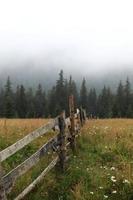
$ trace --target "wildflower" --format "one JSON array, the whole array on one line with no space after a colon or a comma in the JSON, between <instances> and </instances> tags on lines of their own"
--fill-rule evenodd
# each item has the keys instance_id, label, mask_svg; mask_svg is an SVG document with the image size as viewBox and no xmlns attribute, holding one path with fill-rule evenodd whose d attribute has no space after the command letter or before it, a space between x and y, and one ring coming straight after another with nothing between
<instances>
[{"instance_id":1,"label":"wildflower","mask_svg":"<svg viewBox=\"0 0 133 200\"><path fill-rule=\"evenodd\" d=\"M105 196L103 197L107 199L109 197L107 195L103 195Z\"/></svg>"},{"instance_id":2,"label":"wildflower","mask_svg":"<svg viewBox=\"0 0 133 200\"><path fill-rule=\"evenodd\" d=\"M116 182L115 176L112 176L111 179L112 182Z\"/></svg>"},{"instance_id":3,"label":"wildflower","mask_svg":"<svg viewBox=\"0 0 133 200\"><path fill-rule=\"evenodd\" d=\"M95 192L90 192L91 195L95 194L93 193Z\"/></svg>"},{"instance_id":4,"label":"wildflower","mask_svg":"<svg viewBox=\"0 0 133 200\"><path fill-rule=\"evenodd\" d=\"M123 182L124 183L126 183L130 184L130 183L126 178Z\"/></svg>"},{"instance_id":5,"label":"wildflower","mask_svg":"<svg viewBox=\"0 0 133 200\"><path fill-rule=\"evenodd\" d=\"M112 194L116 194L118 192L114 190L113 192L112 190Z\"/></svg>"},{"instance_id":6,"label":"wildflower","mask_svg":"<svg viewBox=\"0 0 133 200\"><path fill-rule=\"evenodd\" d=\"M88 171L89 171L89 168L85 169Z\"/></svg>"},{"instance_id":7,"label":"wildflower","mask_svg":"<svg viewBox=\"0 0 133 200\"><path fill-rule=\"evenodd\" d=\"M103 189L104 188L100 186L99 189Z\"/></svg>"},{"instance_id":8,"label":"wildflower","mask_svg":"<svg viewBox=\"0 0 133 200\"><path fill-rule=\"evenodd\" d=\"M116 181L116 179L114 179L111 181L115 183Z\"/></svg>"},{"instance_id":9,"label":"wildflower","mask_svg":"<svg viewBox=\"0 0 133 200\"><path fill-rule=\"evenodd\" d=\"M114 171L115 169L115 167L111 167L111 170Z\"/></svg>"},{"instance_id":10,"label":"wildflower","mask_svg":"<svg viewBox=\"0 0 133 200\"><path fill-rule=\"evenodd\" d=\"M111 179L115 179L115 176L111 176Z\"/></svg>"},{"instance_id":11,"label":"wildflower","mask_svg":"<svg viewBox=\"0 0 133 200\"><path fill-rule=\"evenodd\" d=\"M105 146L105 150L106 149L109 147Z\"/></svg>"}]
</instances>

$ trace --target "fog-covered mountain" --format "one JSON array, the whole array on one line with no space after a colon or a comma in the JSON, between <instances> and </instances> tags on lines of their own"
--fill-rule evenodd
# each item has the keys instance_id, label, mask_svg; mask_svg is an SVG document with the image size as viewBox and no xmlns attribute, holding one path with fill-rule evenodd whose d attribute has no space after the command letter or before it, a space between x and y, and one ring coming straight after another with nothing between
<instances>
[{"instance_id":1,"label":"fog-covered mountain","mask_svg":"<svg viewBox=\"0 0 133 200\"><path fill-rule=\"evenodd\" d=\"M55 83L58 78L59 71L62 69L64 70L64 77L70 78L69 77L71 74L79 87L84 76L86 80L88 88L90 88L95 87L99 92L104 85L109 86L111 87L113 91L115 91L119 81L122 80L123 82L124 83L128 76L132 85L133 85L133 68L130 66L124 66L118 67L117 65L112 67L97 68L97 70L90 65L87 66L78 64L78 66L70 65L66 66L61 64L57 65L56 63L45 63L47 64L37 63L28 62L26 63L20 63L9 66L1 67L0 74L0 86L3 87L8 76L10 76L12 83L13 87L16 87L17 84L23 84L27 87L33 86L31 87L36 88L39 83L41 83L46 90L52 87Z\"/></svg>"}]
</instances>

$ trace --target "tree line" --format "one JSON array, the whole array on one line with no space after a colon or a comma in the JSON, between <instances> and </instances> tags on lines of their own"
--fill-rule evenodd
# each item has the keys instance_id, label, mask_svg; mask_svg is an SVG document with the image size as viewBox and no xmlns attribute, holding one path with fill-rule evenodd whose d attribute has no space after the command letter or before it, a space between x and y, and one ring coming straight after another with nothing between
<instances>
[{"instance_id":1,"label":"tree line","mask_svg":"<svg viewBox=\"0 0 133 200\"><path fill-rule=\"evenodd\" d=\"M80 89L78 89L76 83L73 79L71 75L69 79L64 78L63 70L60 70L59 77L54 86L47 92L43 89L41 84L39 84L35 92L32 88L25 89L24 85L18 85L14 91L12 88L12 83L9 76L6 82L5 87L1 89L0 94L0 117L7 118L31 118L54 117L58 115L62 110L65 110L67 115L69 115L68 99L71 94L73 94L75 99L75 108L81 106L86 109L87 115L88 117L93 118L133 118L133 95L130 82L128 77L124 85L121 80L117 88L117 91L113 93L110 88L105 86L98 95L95 88L88 89L86 85L86 81L87 80L83 79Z\"/></svg>"}]
</instances>

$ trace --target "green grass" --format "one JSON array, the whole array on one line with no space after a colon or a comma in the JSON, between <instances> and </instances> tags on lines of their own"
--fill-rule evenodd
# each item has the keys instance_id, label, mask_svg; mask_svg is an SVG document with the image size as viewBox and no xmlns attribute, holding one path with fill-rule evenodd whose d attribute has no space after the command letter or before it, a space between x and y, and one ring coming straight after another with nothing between
<instances>
[{"instance_id":1,"label":"green grass","mask_svg":"<svg viewBox=\"0 0 133 200\"><path fill-rule=\"evenodd\" d=\"M133 171L133 125L133 120L122 120L116 119L114 120L96 120L88 121L84 128L83 128L81 136L77 140L76 152L74 154L69 150L70 159L66 165L66 169L64 173L60 171L58 167L54 168L51 172L48 173L44 179L30 194L25 197L25 200L102 200L106 199L113 200L133 200L133 181L131 172ZM13 199L29 184L37 177L52 160L56 154L52 155L53 154L48 154L45 158L40 161L36 166L17 181L15 186L12 192L9 197L9 199ZM39 145L43 144L39 141L36 145L31 143L31 146L27 146L23 152L23 156L22 159L33 153ZM7 169L14 163L20 162L21 158L15 154L16 157L11 160L7 160L4 164ZM130 166L132 167L132 171L128 171Z\"/></svg>"},{"instance_id":2,"label":"green grass","mask_svg":"<svg viewBox=\"0 0 133 200\"><path fill-rule=\"evenodd\" d=\"M117 139L116 140L115 135L109 142L109 139L105 132L102 132L101 128L97 129L97 131L93 130L96 128L91 128L91 135L90 132L90 127L83 130L82 135L77 141L77 149L76 154L72 156L70 161L64 174L60 173L59 171L53 170L35 190L34 192L27 196L26 200L37 200L35 199L41 200L45 199L46 200L98 200L102 199L119 200L133 200L133 185L132 180L128 171L128 166L132 161L132 155L128 146L128 138L133 139L131 135L126 134L126 140L124 140L125 136L121 134L121 138Z\"/></svg>"}]
</instances>

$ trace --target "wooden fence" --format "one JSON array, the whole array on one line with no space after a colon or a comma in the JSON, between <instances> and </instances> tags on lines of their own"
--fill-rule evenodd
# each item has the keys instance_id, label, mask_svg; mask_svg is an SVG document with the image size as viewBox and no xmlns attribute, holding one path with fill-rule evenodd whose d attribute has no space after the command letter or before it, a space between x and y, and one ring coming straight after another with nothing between
<instances>
[{"instance_id":1,"label":"wooden fence","mask_svg":"<svg viewBox=\"0 0 133 200\"><path fill-rule=\"evenodd\" d=\"M70 146L73 151L74 151L76 147L75 140L79 133L82 126L84 125L85 121L85 112L82 108L78 109L76 115L75 113L73 96L71 95L69 99L70 117L66 118L65 117L65 111L64 111L57 117L46 125L39 128L26 136L12 145L8 147L0 152L0 163L1 163L8 158L30 143L31 142L41 136L46 134L51 130L58 130L58 134L54 137L52 138L46 143L36 152L31 156L15 168L5 175L3 175L3 173L1 165L0 166L0 200L6 200L8 195L11 191L17 179L27 172L29 170L39 162L42 157L43 157L51 150L57 153L57 157L47 166L37 179L36 179L20 194L15 198L15 200L19 200L24 198L44 177L57 163L59 163L60 169L64 170L65 163L67 159L66 153L66 149Z\"/></svg>"}]
</instances>

